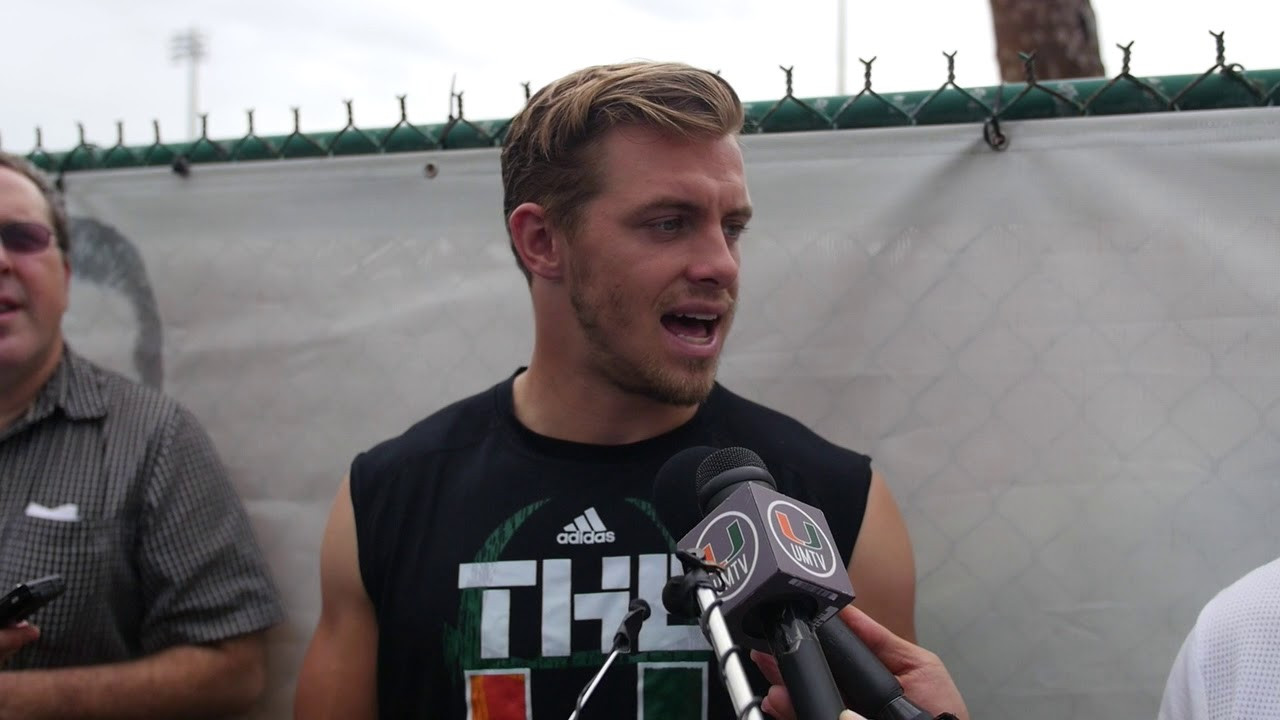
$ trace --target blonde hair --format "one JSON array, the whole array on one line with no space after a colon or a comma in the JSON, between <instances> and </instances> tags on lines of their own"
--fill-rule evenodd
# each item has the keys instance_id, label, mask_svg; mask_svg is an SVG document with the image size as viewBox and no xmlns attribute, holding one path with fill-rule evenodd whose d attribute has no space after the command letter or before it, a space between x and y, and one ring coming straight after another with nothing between
<instances>
[{"instance_id":1,"label":"blonde hair","mask_svg":"<svg viewBox=\"0 0 1280 720\"><path fill-rule=\"evenodd\" d=\"M561 78L538 91L512 121L501 154L505 220L520 205L529 201L543 206L550 222L570 233L578 221L580 208L600 191L600 181L591 152L596 141L617 126L640 126L682 138L717 138L740 132L744 118L742 103L730 85L715 73L676 63L639 62L588 67ZM532 277L516 253L516 261L527 279Z\"/></svg>"}]
</instances>

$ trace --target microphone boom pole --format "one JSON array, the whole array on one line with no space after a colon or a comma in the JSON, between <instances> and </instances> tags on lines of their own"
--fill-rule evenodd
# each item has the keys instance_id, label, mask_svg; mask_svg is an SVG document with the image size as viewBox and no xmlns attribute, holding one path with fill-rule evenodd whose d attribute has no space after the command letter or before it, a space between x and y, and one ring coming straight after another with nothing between
<instances>
[{"instance_id":1,"label":"microphone boom pole","mask_svg":"<svg viewBox=\"0 0 1280 720\"><path fill-rule=\"evenodd\" d=\"M721 602L716 593L724 588L718 566L708 564L687 551L677 551L676 555L687 571L684 575L670 580L664 592L664 603L668 610L688 617L697 616L702 630L712 647L737 718L749 720L767 720L760 709L762 699L754 696L742 662L742 649L734 643L720 608Z\"/></svg>"}]
</instances>

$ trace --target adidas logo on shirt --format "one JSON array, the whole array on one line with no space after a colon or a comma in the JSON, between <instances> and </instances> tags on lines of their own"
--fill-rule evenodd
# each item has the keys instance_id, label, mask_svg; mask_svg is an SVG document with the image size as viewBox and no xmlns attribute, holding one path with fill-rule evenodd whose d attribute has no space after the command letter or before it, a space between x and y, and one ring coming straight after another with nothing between
<instances>
[{"instance_id":1,"label":"adidas logo on shirt","mask_svg":"<svg viewBox=\"0 0 1280 720\"><path fill-rule=\"evenodd\" d=\"M612 543L616 538L615 533L605 527L594 507L591 507L575 518L573 522L564 526L563 531L557 534L556 542L563 545L582 545Z\"/></svg>"}]
</instances>

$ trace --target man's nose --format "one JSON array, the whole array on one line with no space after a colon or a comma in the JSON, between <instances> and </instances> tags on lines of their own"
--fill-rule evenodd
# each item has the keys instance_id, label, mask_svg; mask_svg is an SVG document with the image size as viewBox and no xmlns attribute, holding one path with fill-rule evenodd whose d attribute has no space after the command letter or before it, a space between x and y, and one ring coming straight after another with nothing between
<instances>
[{"instance_id":1,"label":"man's nose","mask_svg":"<svg viewBox=\"0 0 1280 720\"><path fill-rule=\"evenodd\" d=\"M699 235L695 242L688 271L689 279L696 284L717 287L730 287L737 282L740 263L735 239L728 237L723 227L717 226Z\"/></svg>"}]
</instances>

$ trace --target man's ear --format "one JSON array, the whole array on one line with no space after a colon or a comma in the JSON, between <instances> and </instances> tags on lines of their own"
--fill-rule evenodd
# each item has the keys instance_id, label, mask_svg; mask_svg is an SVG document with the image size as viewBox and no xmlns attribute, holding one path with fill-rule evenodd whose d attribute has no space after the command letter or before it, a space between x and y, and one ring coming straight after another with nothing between
<instances>
[{"instance_id":1,"label":"man's ear","mask_svg":"<svg viewBox=\"0 0 1280 720\"><path fill-rule=\"evenodd\" d=\"M63 303L64 310L69 307L70 299L70 287L72 280L72 268L70 262L69 253L59 249L64 272Z\"/></svg>"},{"instance_id":2,"label":"man's ear","mask_svg":"<svg viewBox=\"0 0 1280 720\"><path fill-rule=\"evenodd\" d=\"M555 231L549 221L544 207L536 203L525 202L513 210L508 220L508 228L514 250L527 270L534 276L553 282L559 282L564 274L565 261L562 235Z\"/></svg>"}]
</instances>

